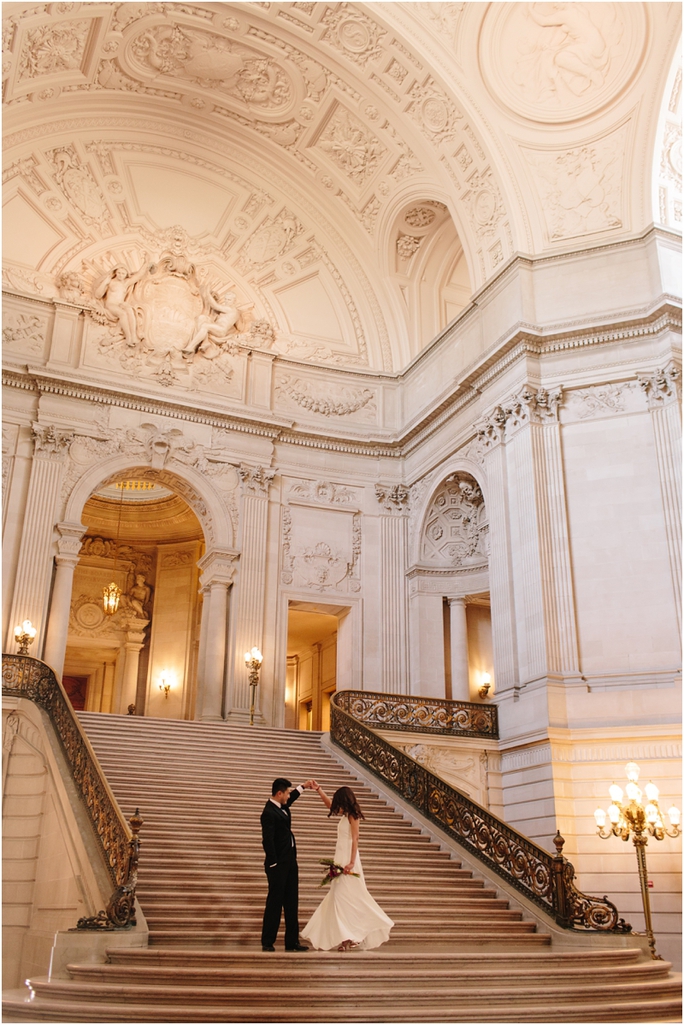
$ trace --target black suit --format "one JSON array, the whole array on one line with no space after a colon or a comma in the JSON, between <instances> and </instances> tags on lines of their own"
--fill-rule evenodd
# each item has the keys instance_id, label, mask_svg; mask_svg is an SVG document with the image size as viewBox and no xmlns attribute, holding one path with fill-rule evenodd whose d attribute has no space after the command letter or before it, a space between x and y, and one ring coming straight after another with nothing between
<instances>
[{"instance_id":1,"label":"black suit","mask_svg":"<svg viewBox=\"0 0 684 1025\"><path fill-rule=\"evenodd\" d=\"M298 868L296 856L296 846L291 828L290 806L300 797L300 790L293 790L286 805L276 805L271 799L267 802L261 815L262 841L265 853L264 867L267 875L269 888L264 912L262 932L262 947L274 946L283 910L285 914L285 948L295 948L299 942L298 901Z\"/></svg>"}]
</instances>

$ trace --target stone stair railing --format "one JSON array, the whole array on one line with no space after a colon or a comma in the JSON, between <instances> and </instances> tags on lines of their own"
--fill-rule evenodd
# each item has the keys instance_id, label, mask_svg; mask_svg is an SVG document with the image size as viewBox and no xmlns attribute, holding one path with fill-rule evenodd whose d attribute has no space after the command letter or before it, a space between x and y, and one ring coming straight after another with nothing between
<instances>
[{"instance_id":1,"label":"stone stair railing","mask_svg":"<svg viewBox=\"0 0 684 1025\"><path fill-rule=\"evenodd\" d=\"M129 928L136 924L135 903L139 850L139 832L143 822L137 810L127 824L116 800L106 780L98 760L74 712L68 696L49 665L31 656L2 654L2 696L29 699L46 712L59 740L76 787L88 811L93 828L104 856L104 861L115 888L105 908L96 915L79 919L76 928L80 930L111 930Z\"/></svg>"},{"instance_id":2,"label":"stone stair railing","mask_svg":"<svg viewBox=\"0 0 684 1025\"><path fill-rule=\"evenodd\" d=\"M578 890L573 881L574 868L561 853L565 842L559 831L553 841L557 852L554 856L454 788L377 734L371 729L405 729L433 734L497 737L496 716L484 717L484 713L496 712L494 707L468 703L431 701L420 697L340 690L331 698L331 741L368 769L449 836L565 928L618 933L631 932L631 927L619 915L617 908L608 899L589 896Z\"/></svg>"}]
</instances>

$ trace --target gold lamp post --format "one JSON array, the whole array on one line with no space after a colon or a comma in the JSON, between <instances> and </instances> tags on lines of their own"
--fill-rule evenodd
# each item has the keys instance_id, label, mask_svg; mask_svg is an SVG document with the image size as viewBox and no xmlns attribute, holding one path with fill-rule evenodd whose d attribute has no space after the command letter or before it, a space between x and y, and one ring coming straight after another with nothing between
<instances>
[{"instance_id":1,"label":"gold lamp post","mask_svg":"<svg viewBox=\"0 0 684 1025\"><path fill-rule=\"evenodd\" d=\"M254 725L255 695L259 680L259 673L263 659L263 655L257 647L253 647L251 650L245 653L245 663L249 671L250 701L250 725Z\"/></svg>"},{"instance_id":2,"label":"gold lamp post","mask_svg":"<svg viewBox=\"0 0 684 1025\"><path fill-rule=\"evenodd\" d=\"M15 641L19 644L18 654L27 655L29 646L35 638L37 633L37 629L32 624L30 620L26 618L21 625L15 627L14 632Z\"/></svg>"},{"instance_id":3,"label":"gold lamp post","mask_svg":"<svg viewBox=\"0 0 684 1025\"><path fill-rule=\"evenodd\" d=\"M625 769L628 780L625 791L629 803L623 805L623 792L621 787L614 783L608 788L612 802L607 812L598 807L594 813L598 835L604 840L615 834L626 842L631 836L636 852L647 936L652 959L663 960L656 952L651 915L645 850L650 835L662 841L665 836L676 837L680 834L680 810L673 805L669 808L667 815L672 829L668 830L665 826L658 802L659 791L656 785L649 781L645 786L646 804L642 802L643 793L637 784L640 772L639 765L630 761ZM606 817L610 825L606 828Z\"/></svg>"}]
</instances>

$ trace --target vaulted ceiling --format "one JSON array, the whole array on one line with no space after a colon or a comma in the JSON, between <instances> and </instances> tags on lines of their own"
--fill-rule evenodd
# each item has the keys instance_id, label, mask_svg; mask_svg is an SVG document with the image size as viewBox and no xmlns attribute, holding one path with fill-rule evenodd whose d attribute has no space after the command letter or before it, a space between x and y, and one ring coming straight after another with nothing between
<instances>
[{"instance_id":1,"label":"vaulted ceiling","mask_svg":"<svg viewBox=\"0 0 684 1025\"><path fill-rule=\"evenodd\" d=\"M513 253L550 253L636 234L652 221L653 159L663 100L679 33L679 5L674 3L94 3L4 4L4 283L10 290L87 302L97 279L118 263L133 271L165 254L193 263L208 286L234 290L245 321L267 321L275 331L274 351L310 362L397 372L424 348Z\"/></svg>"}]
</instances>

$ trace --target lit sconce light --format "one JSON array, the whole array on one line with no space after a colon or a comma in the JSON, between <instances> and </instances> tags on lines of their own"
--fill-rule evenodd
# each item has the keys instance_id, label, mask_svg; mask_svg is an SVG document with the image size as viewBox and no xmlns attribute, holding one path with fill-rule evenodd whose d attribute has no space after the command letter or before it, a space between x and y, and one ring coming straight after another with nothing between
<instances>
[{"instance_id":1,"label":"lit sconce light","mask_svg":"<svg viewBox=\"0 0 684 1025\"><path fill-rule=\"evenodd\" d=\"M631 838L636 851L646 929L652 958L660 959L656 952L655 939L652 926L645 850L649 836L661 841L665 836L676 837L680 835L680 810L672 805L667 813L671 828L666 829L658 803L659 789L651 780L645 785L646 805L642 803L642 791L637 784L640 772L639 766L631 761L626 767L627 782L624 794L621 787L614 783L607 789L612 802L606 811L598 807L594 813L598 835L604 840L613 835L627 841ZM629 803L623 805L623 795L627 798Z\"/></svg>"},{"instance_id":2,"label":"lit sconce light","mask_svg":"<svg viewBox=\"0 0 684 1025\"><path fill-rule=\"evenodd\" d=\"M172 675L168 671L164 670L160 675L160 681L158 685L159 689L163 692L165 698L169 698L169 692L172 686Z\"/></svg>"},{"instance_id":3,"label":"lit sconce light","mask_svg":"<svg viewBox=\"0 0 684 1025\"><path fill-rule=\"evenodd\" d=\"M103 609L106 615L112 616L117 612L119 605L122 592L116 583L113 581L103 589Z\"/></svg>"},{"instance_id":4,"label":"lit sconce light","mask_svg":"<svg viewBox=\"0 0 684 1025\"><path fill-rule=\"evenodd\" d=\"M489 692L491 685L491 675L487 672L483 672L481 675L482 684L478 691L480 698L485 699Z\"/></svg>"},{"instance_id":5,"label":"lit sconce light","mask_svg":"<svg viewBox=\"0 0 684 1025\"><path fill-rule=\"evenodd\" d=\"M30 620L26 618L21 625L15 627L14 632L15 641L19 644L18 654L27 655L29 646L35 638L37 633L37 629L32 624Z\"/></svg>"},{"instance_id":6,"label":"lit sconce light","mask_svg":"<svg viewBox=\"0 0 684 1025\"><path fill-rule=\"evenodd\" d=\"M254 725L255 696L256 690L259 680L259 673L263 659L263 655L257 647L254 647L245 653L245 663L249 671L250 701L250 725Z\"/></svg>"}]
</instances>

